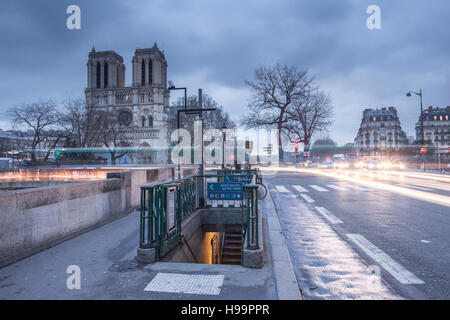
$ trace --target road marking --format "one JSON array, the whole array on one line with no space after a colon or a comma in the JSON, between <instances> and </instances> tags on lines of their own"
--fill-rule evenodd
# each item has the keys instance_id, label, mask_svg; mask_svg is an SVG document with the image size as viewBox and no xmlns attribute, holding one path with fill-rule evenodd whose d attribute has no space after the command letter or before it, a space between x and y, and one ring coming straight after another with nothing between
<instances>
[{"instance_id":1,"label":"road marking","mask_svg":"<svg viewBox=\"0 0 450 320\"><path fill-rule=\"evenodd\" d=\"M437 189L450 191L450 188L447 186L441 184L437 184L428 182L421 182L421 186L427 187L433 189Z\"/></svg>"},{"instance_id":2,"label":"road marking","mask_svg":"<svg viewBox=\"0 0 450 320\"><path fill-rule=\"evenodd\" d=\"M347 185L346 186L352 189L365 191L369 191L367 190L369 189L365 188L362 187L349 184Z\"/></svg>"},{"instance_id":3,"label":"road marking","mask_svg":"<svg viewBox=\"0 0 450 320\"><path fill-rule=\"evenodd\" d=\"M307 202L309 203L313 203L316 201L307 195L302 193L303 194L300 194L303 199Z\"/></svg>"},{"instance_id":4,"label":"road marking","mask_svg":"<svg viewBox=\"0 0 450 320\"><path fill-rule=\"evenodd\" d=\"M433 189L426 188L417 186L409 185L398 184L398 186L402 186L411 188L425 191L432 191Z\"/></svg>"},{"instance_id":5,"label":"road marking","mask_svg":"<svg viewBox=\"0 0 450 320\"><path fill-rule=\"evenodd\" d=\"M195 294L206 295L219 295L224 281L224 275L208 275L167 273L158 273L146 287L144 291L168 292L173 293Z\"/></svg>"},{"instance_id":6,"label":"road marking","mask_svg":"<svg viewBox=\"0 0 450 320\"><path fill-rule=\"evenodd\" d=\"M347 189L339 186L333 185L326 185L329 187L333 189L343 191L347 191Z\"/></svg>"},{"instance_id":7,"label":"road marking","mask_svg":"<svg viewBox=\"0 0 450 320\"><path fill-rule=\"evenodd\" d=\"M284 186L279 186L277 185L276 187L278 191L278 192L285 193L289 193L289 189L288 191Z\"/></svg>"},{"instance_id":8,"label":"road marking","mask_svg":"<svg viewBox=\"0 0 450 320\"><path fill-rule=\"evenodd\" d=\"M339 224L344 222L331 213L326 209L322 207L315 207L320 214L327 219L330 223L335 224Z\"/></svg>"},{"instance_id":9,"label":"road marking","mask_svg":"<svg viewBox=\"0 0 450 320\"><path fill-rule=\"evenodd\" d=\"M422 243L428 243L426 244L432 243L430 241L426 240L421 240Z\"/></svg>"},{"instance_id":10,"label":"road marking","mask_svg":"<svg viewBox=\"0 0 450 320\"><path fill-rule=\"evenodd\" d=\"M308 192L308 190L299 185L294 185L293 187L299 192L301 193L304 192Z\"/></svg>"},{"instance_id":11,"label":"road marking","mask_svg":"<svg viewBox=\"0 0 450 320\"><path fill-rule=\"evenodd\" d=\"M424 282L406 269L394 260L380 249L370 242L360 234L346 234L346 236L365 252L369 256L373 259L379 264L387 271L396 279L403 284L424 284Z\"/></svg>"},{"instance_id":12,"label":"road marking","mask_svg":"<svg viewBox=\"0 0 450 320\"><path fill-rule=\"evenodd\" d=\"M316 185L310 185L310 187L316 190L321 192L325 192L328 191L328 190Z\"/></svg>"}]
</instances>

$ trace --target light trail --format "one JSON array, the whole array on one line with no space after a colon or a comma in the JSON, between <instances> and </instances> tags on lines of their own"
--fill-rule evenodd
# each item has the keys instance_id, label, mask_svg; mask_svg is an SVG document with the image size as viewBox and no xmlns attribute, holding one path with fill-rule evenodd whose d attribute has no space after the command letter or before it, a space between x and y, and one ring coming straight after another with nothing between
<instances>
[{"instance_id":1,"label":"light trail","mask_svg":"<svg viewBox=\"0 0 450 320\"><path fill-rule=\"evenodd\" d=\"M386 191L394 192L405 196L417 199L434 203L445 206L450 207L450 197L412 189L403 187L396 186L384 183L367 180L360 178L353 177L346 175L323 171L322 170L302 168L286 168L282 167L278 168L270 167L272 168L261 168L262 171L294 172L315 174L339 179L363 185L369 187L378 189Z\"/></svg>"}]
</instances>

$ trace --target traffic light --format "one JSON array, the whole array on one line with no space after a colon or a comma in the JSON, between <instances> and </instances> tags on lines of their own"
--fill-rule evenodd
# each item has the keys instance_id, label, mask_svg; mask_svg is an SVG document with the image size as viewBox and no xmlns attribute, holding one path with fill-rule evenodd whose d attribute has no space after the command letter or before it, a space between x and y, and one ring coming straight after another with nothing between
<instances>
[{"instance_id":1,"label":"traffic light","mask_svg":"<svg viewBox=\"0 0 450 320\"><path fill-rule=\"evenodd\" d=\"M424 147L423 146L420 150L420 153L423 154L427 153L427 149Z\"/></svg>"},{"instance_id":2,"label":"traffic light","mask_svg":"<svg viewBox=\"0 0 450 320\"><path fill-rule=\"evenodd\" d=\"M297 151L298 150L299 142L295 141L297 142L294 142L294 147Z\"/></svg>"}]
</instances>

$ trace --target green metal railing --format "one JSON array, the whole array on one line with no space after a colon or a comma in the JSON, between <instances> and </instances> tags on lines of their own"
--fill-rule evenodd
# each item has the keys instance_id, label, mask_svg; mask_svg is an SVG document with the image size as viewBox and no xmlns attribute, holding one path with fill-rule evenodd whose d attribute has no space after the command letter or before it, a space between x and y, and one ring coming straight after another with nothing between
<instances>
[{"instance_id":1,"label":"green metal railing","mask_svg":"<svg viewBox=\"0 0 450 320\"><path fill-rule=\"evenodd\" d=\"M258 186L254 184L243 186L243 194L244 200L246 204L247 227L245 232L247 239L247 248L253 250L259 249L258 218Z\"/></svg>"},{"instance_id":2,"label":"green metal railing","mask_svg":"<svg viewBox=\"0 0 450 320\"><path fill-rule=\"evenodd\" d=\"M258 186L254 184L258 176L249 172L239 173L219 172L222 174L196 175L165 183L145 186L141 186L140 231L140 248L159 247L159 255L163 256L181 240L181 224L184 219L197 209L204 208L211 208L215 205L224 209L240 207L244 209L247 217L242 222L242 234L247 236L248 249L259 249L258 234L258 204L257 191ZM206 200L205 189L208 182L242 182L242 200ZM203 186L203 190L198 190L199 186ZM203 197L205 201L199 201Z\"/></svg>"}]
</instances>

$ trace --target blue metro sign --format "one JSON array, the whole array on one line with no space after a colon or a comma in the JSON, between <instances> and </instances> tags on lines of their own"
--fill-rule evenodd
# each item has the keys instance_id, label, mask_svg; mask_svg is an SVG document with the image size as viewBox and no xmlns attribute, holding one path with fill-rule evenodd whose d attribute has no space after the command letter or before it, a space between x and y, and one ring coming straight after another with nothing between
<instances>
[{"instance_id":1,"label":"blue metro sign","mask_svg":"<svg viewBox=\"0 0 450 320\"><path fill-rule=\"evenodd\" d=\"M243 183L239 182L221 182L219 183L207 183L207 198L210 200L242 200L242 189Z\"/></svg>"}]
</instances>

